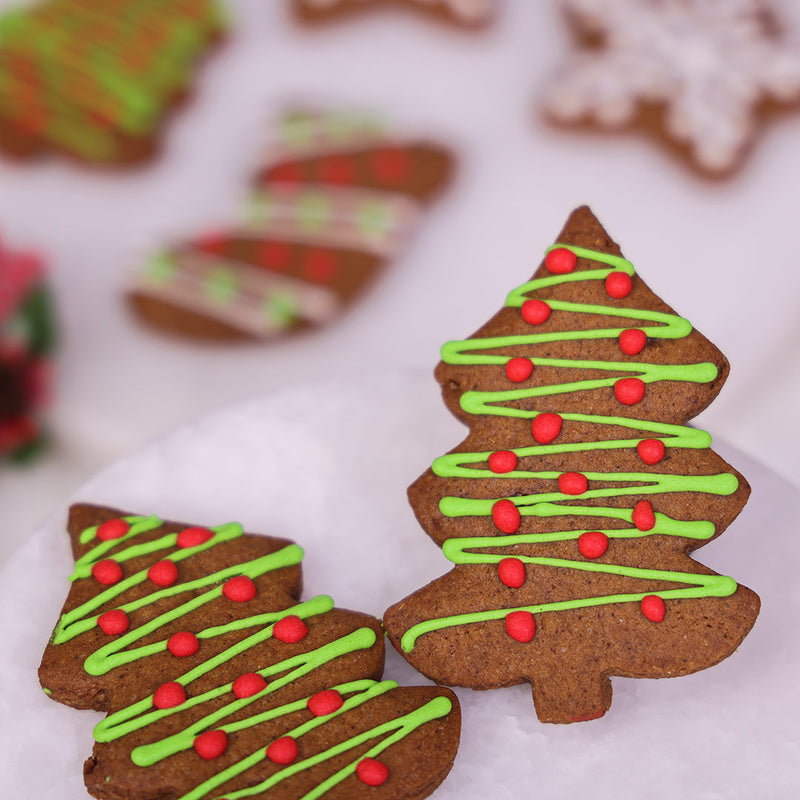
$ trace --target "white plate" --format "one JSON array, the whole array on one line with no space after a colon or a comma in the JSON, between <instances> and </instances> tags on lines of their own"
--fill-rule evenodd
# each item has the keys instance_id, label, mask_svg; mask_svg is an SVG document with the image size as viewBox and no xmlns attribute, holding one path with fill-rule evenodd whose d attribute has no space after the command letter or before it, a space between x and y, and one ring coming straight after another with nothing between
<instances>
[{"instance_id":1,"label":"white plate","mask_svg":"<svg viewBox=\"0 0 800 800\"><path fill-rule=\"evenodd\" d=\"M436 800L595 798L793 798L800 782L800 636L800 582L797 577L797 524L800 496L789 484L750 459L716 445L753 483L753 498L739 520L721 537L697 554L704 563L756 589L763 599L762 615L738 652L717 667L677 680L614 680L614 705L603 719L564 727L538 723L527 685L488 692L458 690L464 713L461 749L450 777L435 795ZM465 431L442 406L435 381L426 374L386 374L302 388L241 404L184 427L102 472L74 497L189 522L211 524L237 519L249 530L291 537L305 546L305 596L330 592L338 605L375 613L449 569L449 563L416 523L405 498L405 487L436 457L460 441ZM66 509L61 509L29 539L0 575L0 773L5 779L4 797L31 800L57 796L59 800L85 800L81 764L92 748L91 729L100 715L66 708L48 700L38 687L35 670L68 589L66 578L72 566L63 525ZM390 648L386 674L404 683L425 682Z\"/></svg>"}]
</instances>

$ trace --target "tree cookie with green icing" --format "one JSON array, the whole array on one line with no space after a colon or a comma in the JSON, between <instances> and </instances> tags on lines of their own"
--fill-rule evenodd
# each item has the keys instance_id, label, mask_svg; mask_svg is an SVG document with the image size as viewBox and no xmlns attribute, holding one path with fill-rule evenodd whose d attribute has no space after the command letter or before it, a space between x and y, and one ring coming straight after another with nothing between
<instances>
[{"instance_id":1,"label":"tree cookie with green icing","mask_svg":"<svg viewBox=\"0 0 800 800\"><path fill-rule=\"evenodd\" d=\"M721 534L744 507L750 491L746 480L711 449L711 436L686 424L716 397L729 371L727 360L712 344L649 289L588 208L576 209L532 279L511 291L502 310L468 339L446 343L436 373L446 405L471 431L452 452L442 456L408 490L419 523L455 565L452 571L388 609L383 622L394 645L417 669L440 683L485 689L530 682L537 714L542 721L565 723L600 717L611 706L611 675L652 678L684 675L713 665L732 654L757 619L760 599L749 589L693 560L691 552Z\"/></svg>"},{"instance_id":2,"label":"tree cookie with green icing","mask_svg":"<svg viewBox=\"0 0 800 800\"><path fill-rule=\"evenodd\" d=\"M384 649L381 621L365 614L334 608L332 599L324 594L300 602L302 548L287 540L248 534L236 522L208 528L175 523L91 505L76 505L71 508L68 525L75 562L70 592L38 671L42 687L56 702L107 713L94 729L95 747L83 770L88 791L101 800L238 800L242 798L422 800L446 777L456 753L460 726L459 704L451 690L429 686L402 687L383 679Z\"/></svg>"}]
</instances>

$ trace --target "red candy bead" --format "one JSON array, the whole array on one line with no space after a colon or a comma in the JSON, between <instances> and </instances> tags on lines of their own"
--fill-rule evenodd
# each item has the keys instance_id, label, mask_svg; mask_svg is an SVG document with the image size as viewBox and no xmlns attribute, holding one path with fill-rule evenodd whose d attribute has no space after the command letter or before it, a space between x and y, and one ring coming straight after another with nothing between
<instances>
[{"instance_id":1,"label":"red candy bead","mask_svg":"<svg viewBox=\"0 0 800 800\"><path fill-rule=\"evenodd\" d=\"M568 472L559 476L558 481L559 491L564 494L575 495L583 494L588 488L588 480L585 475L575 472Z\"/></svg>"},{"instance_id":2,"label":"red candy bead","mask_svg":"<svg viewBox=\"0 0 800 800\"><path fill-rule=\"evenodd\" d=\"M518 458L516 454L511 451L498 451L491 454L488 459L488 464L491 471L495 473L501 474L510 472L516 469L518 462Z\"/></svg>"},{"instance_id":3,"label":"red candy bead","mask_svg":"<svg viewBox=\"0 0 800 800\"><path fill-rule=\"evenodd\" d=\"M606 277L605 284L606 292L611 298L618 299L622 299L628 296L632 289L632 279L627 273L618 271L613 271Z\"/></svg>"},{"instance_id":4,"label":"red candy bead","mask_svg":"<svg viewBox=\"0 0 800 800\"><path fill-rule=\"evenodd\" d=\"M189 527L178 533L177 540L177 546L183 548L189 548L201 545L210 540L215 535L213 531L202 527Z\"/></svg>"},{"instance_id":5,"label":"red candy bead","mask_svg":"<svg viewBox=\"0 0 800 800\"><path fill-rule=\"evenodd\" d=\"M273 629L273 636L279 640L288 643L295 643L302 640L308 634L308 628L304 621L298 616L294 615L289 615L276 622Z\"/></svg>"},{"instance_id":6,"label":"red candy bead","mask_svg":"<svg viewBox=\"0 0 800 800\"><path fill-rule=\"evenodd\" d=\"M536 299L526 299L521 306L521 315L526 322L531 325L541 325L549 319L552 310L548 303L544 301Z\"/></svg>"},{"instance_id":7,"label":"red candy bead","mask_svg":"<svg viewBox=\"0 0 800 800\"><path fill-rule=\"evenodd\" d=\"M664 600L660 597L656 595L648 595L643 598L641 602L641 610L643 615L649 620L653 622L661 622L665 619L666 608Z\"/></svg>"},{"instance_id":8,"label":"red candy bead","mask_svg":"<svg viewBox=\"0 0 800 800\"><path fill-rule=\"evenodd\" d=\"M97 622L98 627L107 635L117 635L123 633L129 629L130 623L127 615L122 609L116 609L104 613L98 617Z\"/></svg>"},{"instance_id":9,"label":"red candy bead","mask_svg":"<svg viewBox=\"0 0 800 800\"><path fill-rule=\"evenodd\" d=\"M534 364L530 359L521 357L516 357L509 360L505 367L505 373L508 379L517 383L525 381L530 377L534 369Z\"/></svg>"},{"instance_id":10,"label":"red candy bead","mask_svg":"<svg viewBox=\"0 0 800 800\"><path fill-rule=\"evenodd\" d=\"M303 179L303 174L299 165L291 162L277 165L269 170L263 179L266 182L277 181L291 183L300 183Z\"/></svg>"},{"instance_id":11,"label":"red candy bead","mask_svg":"<svg viewBox=\"0 0 800 800\"><path fill-rule=\"evenodd\" d=\"M617 400L624 405L634 405L641 401L645 394L645 384L640 378L624 378L615 382L614 387L614 392Z\"/></svg>"},{"instance_id":12,"label":"red candy bead","mask_svg":"<svg viewBox=\"0 0 800 800\"><path fill-rule=\"evenodd\" d=\"M354 163L348 156L331 156L324 159L320 165L320 170L321 178L323 182L342 185L353 183L355 176Z\"/></svg>"},{"instance_id":13,"label":"red candy bead","mask_svg":"<svg viewBox=\"0 0 800 800\"><path fill-rule=\"evenodd\" d=\"M368 757L361 760L356 767L356 775L363 783L369 786L376 787L382 785L388 778L390 773L388 767L380 761Z\"/></svg>"},{"instance_id":14,"label":"red candy bead","mask_svg":"<svg viewBox=\"0 0 800 800\"><path fill-rule=\"evenodd\" d=\"M210 232L195 240L195 245L199 250L212 255L219 255L223 253L229 241L228 236L221 232Z\"/></svg>"},{"instance_id":15,"label":"red candy bead","mask_svg":"<svg viewBox=\"0 0 800 800\"><path fill-rule=\"evenodd\" d=\"M169 638L167 644L167 648L175 657L187 657L195 654L199 649L199 641L195 634L187 631L176 633Z\"/></svg>"},{"instance_id":16,"label":"red candy bead","mask_svg":"<svg viewBox=\"0 0 800 800\"><path fill-rule=\"evenodd\" d=\"M107 541L120 538L127 534L131 527L129 523L122 519L110 519L98 526L96 533L98 539L102 541Z\"/></svg>"},{"instance_id":17,"label":"red candy bead","mask_svg":"<svg viewBox=\"0 0 800 800\"><path fill-rule=\"evenodd\" d=\"M526 579L526 570L523 562L519 558L508 557L501 560L498 564L498 576L502 583L511 588L520 588L524 583Z\"/></svg>"},{"instance_id":18,"label":"red candy bead","mask_svg":"<svg viewBox=\"0 0 800 800\"><path fill-rule=\"evenodd\" d=\"M524 643L530 642L534 638L536 626L533 614L527 611L515 611L508 614L505 618L505 628L509 636L517 641Z\"/></svg>"},{"instance_id":19,"label":"red candy bead","mask_svg":"<svg viewBox=\"0 0 800 800\"><path fill-rule=\"evenodd\" d=\"M595 559L604 555L608 547L608 538L606 534L596 531L584 532L578 539L578 547L580 554L586 558Z\"/></svg>"},{"instance_id":20,"label":"red candy bead","mask_svg":"<svg viewBox=\"0 0 800 800\"><path fill-rule=\"evenodd\" d=\"M652 530L655 526L655 515L651 503L645 500L641 500L636 505L632 513L632 520L637 529L644 531Z\"/></svg>"},{"instance_id":21,"label":"red candy bead","mask_svg":"<svg viewBox=\"0 0 800 800\"><path fill-rule=\"evenodd\" d=\"M665 445L663 441L655 439L647 439L640 441L637 445L637 452L642 461L648 465L653 465L661 461L665 454Z\"/></svg>"},{"instance_id":22,"label":"red candy bead","mask_svg":"<svg viewBox=\"0 0 800 800\"><path fill-rule=\"evenodd\" d=\"M404 149L387 147L375 151L371 158L371 165L375 175L383 182L391 184L403 181L410 171L410 161L408 152Z\"/></svg>"},{"instance_id":23,"label":"red candy bead","mask_svg":"<svg viewBox=\"0 0 800 800\"><path fill-rule=\"evenodd\" d=\"M341 708L344 702L342 695L337 690L331 689L327 689L319 692L308 699L307 704L308 709L316 716L325 716L333 713Z\"/></svg>"},{"instance_id":24,"label":"red candy bead","mask_svg":"<svg viewBox=\"0 0 800 800\"><path fill-rule=\"evenodd\" d=\"M247 602L253 599L257 593L257 589L255 583L247 576L238 576L230 579L223 585L223 595L234 602Z\"/></svg>"},{"instance_id":25,"label":"red candy bead","mask_svg":"<svg viewBox=\"0 0 800 800\"><path fill-rule=\"evenodd\" d=\"M256 673L250 672L240 676L232 683L232 690L236 698L240 699L250 697L261 692L266 688L267 684L266 680L260 675Z\"/></svg>"},{"instance_id":26,"label":"red candy bead","mask_svg":"<svg viewBox=\"0 0 800 800\"><path fill-rule=\"evenodd\" d=\"M547 412L538 414L534 419L532 423L532 432L534 440L538 443L544 445L549 444L555 440L559 435L561 431L563 423L563 419L560 415L553 413Z\"/></svg>"},{"instance_id":27,"label":"red candy bead","mask_svg":"<svg viewBox=\"0 0 800 800\"><path fill-rule=\"evenodd\" d=\"M496 502L492 508L492 518L496 527L503 532L509 534L513 534L519 529L521 522L521 514L513 502L508 499L503 499Z\"/></svg>"},{"instance_id":28,"label":"red candy bead","mask_svg":"<svg viewBox=\"0 0 800 800\"><path fill-rule=\"evenodd\" d=\"M332 281L336 274L337 270L337 261L336 257L332 251L324 248L312 247L307 250L304 261L303 268L304 275L311 281L318 283L328 283Z\"/></svg>"},{"instance_id":29,"label":"red candy bead","mask_svg":"<svg viewBox=\"0 0 800 800\"><path fill-rule=\"evenodd\" d=\"M259 262L266 268L278 271L284 270L288 266L291 255L291 247L288 243L280 241L272 241L268 240L263 242L258 249L258 254Z\"/></svg>"},{"instance_id":30,"label":"red candy bead","mask_svg":"<svg viewBox=\"0 0 800 800\"><path fill-rule=\"evenodd\" d=\"M195 751L205 760L212 760L222 755L227 748L228 740L227 734L221 730L214 730L205 732L196 737L193 744Z\"/></svg>"},{"instance_id":31,"label":"red candy bead","mask_svg":"<svg viewBox=\"0 0 800 800\"><path fill-rule=\"evenodd\" d=\"M573 272L577 263L577 256L570 250L566 248L555 248L547 253L545 257L545 266L548 271L554 274L564 274Z\"/></svg>"},{"instance_id":32,"label":"red candy bead","mask_svg":"<svg viewBox=\"0 0 800 800\"><path fill-rule=\"evenodd\" d=\"M168 559L158 562L150 567L147 574L150 581L161 587L166 587L171 585L177 580L178 574L178 569L176 564L172 561Z\"/></svg>"},{"instance_id":33,"label":"red candy bead","mask_svg":"<svg viewBox=\"0 0 800 800\"><path fill-rule=\"evenodd\" d=\"M272 762L283 765L287 765L293 762L297 757L299 750L297 743L292 737L285 736L276 740L269 745L266 750L266 755Z\"/></svg>"},{"instance_id":34,"label":"red candy bead","mask_svg":"<svg viewBox=\"0 0 800 800\"><path fill-rule=\"evenodd\" d=\"M619 346L621 351L626 355L632 356L640 353L646 345L647 337L643 330L637 329L626 329L621 332L619 336Z\"/></svg>"},{"instance_id":35,"label":"red candy bead","mask_svg":"<svg viewBox=\"0 0 800 800\"><path fill-rule=\"evenodd\" d=\"M107 586L113 585L123 578L123 570L119 563L112 559L105 559L94 564L91 571L94 578L101 584Z\"/></svg>"},{"instance_id":36,"label":"red candy bead","mask_svg":"<svg viewBox=\"0 0 800 800\"><path fill-rule=\"evenodd\" d=\"M186 701L186 693L184 688L180 683L174 682L168 682L159 686L156 690L153 696L153 706L158 709L163 709L172 708L180 705Z\"/></svg>"}]
</instances>

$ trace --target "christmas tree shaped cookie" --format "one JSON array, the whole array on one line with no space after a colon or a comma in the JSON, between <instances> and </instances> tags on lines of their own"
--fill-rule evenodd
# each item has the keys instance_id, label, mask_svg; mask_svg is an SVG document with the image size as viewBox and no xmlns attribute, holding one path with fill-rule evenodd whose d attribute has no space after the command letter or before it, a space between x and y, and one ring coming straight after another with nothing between
<instances>
[{"instance_id":1,"label":"christmas tree shaped cookie","mask_svg":"<svg viewBox=\"0 0 800 800\"><path fill-rule=\"evenodd\" d=\"M91 708L108 714L95 728L95 749L83 769L90 794L105 799L178 800L261 798L376 798L414 800L429 795L448 773L457 749L460 721L458 703L451 691L434 687L401 687L382 679L384 652L381 622L367 615L334 608L330 597L321 595L299 603L301 547L284 540L247 534L235 522L211 528L187 526L86 504L72 507L68 524L76 561L71 590L39 669L41 685L53 699L77 708Z\"/></svg>"},{"instance_id":2,"label":"christmas tree shaped cookie","mask_svg":"<svg viewBox=\"0 0 800 800\"><path fill-rule=\"evenodd\" d=\"M390 608L383 621L395 646L420 671L439 682L485 689L529 681L540 720L569 722L600 717L612 702L610 676L659 677L682 675L711 666L732 653L753 625L760 605L755 593L693 560L689 553L722 533L743 507L750 491L746 481L711 449L710 435L685 424L714 399L729 371L723 355L646 286L587 207L576 209L532 280L510 292L505 307L469 339L445 344L437 373L446 404L471 430L465 441L440 459L410 487L409 496L419 522L455 565L453 571Z\"/></svg>"}]
</instances>

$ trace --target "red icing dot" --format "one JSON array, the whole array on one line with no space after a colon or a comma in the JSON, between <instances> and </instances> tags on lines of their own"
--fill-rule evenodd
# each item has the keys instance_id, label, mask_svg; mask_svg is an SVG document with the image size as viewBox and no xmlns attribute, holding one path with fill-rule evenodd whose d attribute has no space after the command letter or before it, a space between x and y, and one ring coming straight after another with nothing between
<instances>
[{"instance_id":1,"label":"red icing dot","mask_svg":"<svg viewBox=\"0 0 800 800\"><path fill-rule=\"evenodd\" d=\"M632 513L632 520L637 529L643 531L647 531L654 528L656 520L652 505L649 501L641 500L636 505Z\"/></svg>"},{"instance_id":2,"label":"red icing dot","mask_svg":"<svg viewBox=\"0 0 800 800\"><path fill-rule=\"evenodd\" d=\"M117 583L123 576L123 570L119 563L112 559L105 559L94 564L91 571L94 578L103 585L109 586Z\"/></svg>"},{"instance_id":3,"label":"red icing dot","mask_svg":"<svg viewBox=\"0 0 800 800\"><path fill-rule=\"evenodd\" d=\"M505 628L509 636L517 641L525 643L529 642L534 638L536 626L533 614L527 611L515 611L508 614L505 618Z\"/></svg>"},{"instance_id":4,"label":"red icing dot","mask_svg":"<svg viewBox=\"0 0 800 800\"><path fill-rule=\"evenodd\" d=\"M508 557L501 560L498 564L498 574L499 578L503 584L511 588L519 588L524 584L526 577L526 570L523 562L519 558Z\"/></svg>"},{"instance_id":5,"label":"red icing dot","mask_svg":"<svg viewBox=\"0 0 800 800\"><path fill-rule=\"evenodd\" d=\"M126 613L122 609L117 609L103 613L98 617L97 624L103 632L109 635L117 635L126 632L130 625L129 619Z\"/></svg>"},{"instance_id":6,"label":"red icing dot","mask_svg":"<svg viewBox=\"0 0 800 800\"><path fill-rule=\"evenodd\" d=\"M102 541L107 541L120 538L130 531L130 524L122 519L111 519L101 524L97 529L96 534L98 539Z\"/></svg>"},{"instance_id":7,"label":"red icing dot","mask_svg":"<svg viewBox=\"0 0 800 800\"><path fill-rule=\"evenodd\" d=\"M319 692L308 699L307 705L308 709L316 716L325 716L334 712L340 709L344 702L342 695L336 690L330 689Z\"/></svg>"},{"instance_id":8,"label":"red icing dot","mask_svg":"<svg viewBox=\"0 0 800 800\"><path fill-rule=\"evenodd\" d=\"M337 271L336 257L332 251L322 248L311 247L307 250L304 261L303 268L303 274L311 281L318 283L328 283L333 280Z\"/></svg>"},{"instance_id":9,"label":"red icing dot","mask_svg":"<svg viewBox=\"0 0 800 800\"><path fill-rule=\"evenodd\" d=\"M505 373L508 379L518 383L527 380L533 372L534 364L530 359L521 357L510 358L505 367Z\"/></svg>"},{"instance_id":10,"label":"red icing dot","mask_svg":"<svg viewBox=\"0 0 800 800\"><path fill-rule=\"evenodd\" d=\"M296 183L300 182L303 178L302 171L299 165L295 163L283 163L275 166L268 170L264 178L265 182L274 181Z\"/></svg>"},{"instance_id":11,"label":"red icing dot","mask_svg":"<svg viewBox=\"0 0 800 800\"><path fill-rule=\"evenodd\" d=\"M205 760L211 760L217 758L223 754L227 748L228 740L227 734L221 730L214 730L205 732L196 737L193 744L195 751Z\"/></svg>"},{"instance_id":12,"label":"red icing dot","mask_svg":"<svg viewBox=\"0 0 800 800\"><path fill-rule=\"evenodd\" d=\"M573 272L577 263L577 256L570 250L566 248L555 248L547 253L545 259L545 266L548 271L555 274L564 274Z\"/></svg>"},{"instance_id":13,"label":"red icing dot","mask_svg":"<svg viewBox=\"0 0 800 800\"><path fill-rule=\"evenodd\" d=\"M264 267L278 271L283 270L288 266L290 260L292 248L287 242L277 241L265 241L258 247L258 257L259 261Z\"/></svg>"},{"instance_id":14,"label":"red icing dot","mask_svg":"<svg viewBox=\"0 0 800 800\"><path fill-rule=\"evenodd\" d=\"M232 690L235 696L239 699L253 696L264 690L267 685L266 681L261 675L251 672L242 675L235 680L232 685Z\"/></svg>"},{"instance_id":15,"label":"red icing dot","mask_svg":"<svg viewBox=\"0 0 800 800\"><path fill-rule=\"evenodd\" d=\"M646 345L647 339L645 332L639 329L626 329L621 332L619 336L619 346L621 351L626 355L633 356L641 352Z\"/></svg>"},{"instance_id":16,"label":"red icing dot","mask_svg":"<svg viewBox=\"0 0 800 800\"><path fill-rule=\"evenodd\" d=\"M606 277L605 284L606 292L611 298L618 299L622 299L628 296L632 289L632 282L631 278L627 273L618 271L613 271Z\"/></svg>"},{"instance_id":17,"label":"red icing dot","mask_svg":"<svg viewBox=\"0 0 800 800\"><path fill-rule=\"evenodd\" d=\"M509 534L515 533L519 529L521 522L521 516L519 511L512 501L508 499L503 499L496 502L492 508L492 518L496 527L503 532Z\"/></svg>"},{"instance_id":18,"label":"red icing dot","mask_svg":"<svg viewBox=\"0 0 800 800\"><path fill-rule=\"evenodd\" d=\"M642 461L648 465L653 465L661 461L665 454L665 445L661 440L653 439L647 439L639 442L637 446L637 452Z\"/></svg>"},{"instance_id":19,"label":"red icing dot","mask_svg":"<svg viewBox=\"0 0 800 800\"><path fill-rule=\"evenodd\" d=\"M511 451L498 451L491 454L488 459L488 464L491 471L500 474L510 472L517 468L518 460L516 454Z\"/></svg>"},{"instance_id":20,"label":"red icing dot","mask_svg":"<svg viewBox=\"0 0 800 800\"><path fill-rule=\"evenodd\" d=\"M238 576L230 579L224 584L223 593L227 598L235 602L246 602L251 600L257 595L257 589L255 583L247 576Z\"/></svg>"},{"instance_id":21,"label":"red icing dot","mask_svg":"<svg viewBox=\"0 0 800 800\"><path fill-rule=\"evenodd\" d=\"M224 252L229 240L227 236L221 232L210 232L195 240L194 245L200 250L206 253L214 255L219 255Z\"/></svg>"},{"instance_id":22,"label":"red icing dot","mask_svg":"<svg viewBox=\"0 0 800 800\"><path fill-rule=\"evenodd\" d=\"M349 157L343 156L329 156L321 161L320 166L320 177L323 182L342 185L352 183L355 177L354 163Z\"/></svg>"},{"instance_id":23,"label":"red icing dot","mask_svg":"<svg viewBox=\"0 0 800 800\"><path fill-rule=\"evenodd\" d=\"M608 547L608 538L606 534L596 531L584 532L578 539L578 547L580 554L586 558L593 559L601 557L606 551Z\"/></svg>"},{"instance_id":24,"label":"red icing dot","mask_svg":"<svg viewBox=\"0 0 800 800\"><path fill-rule=\"evenodd\" d=\"M405 179L409 172L411 164L408 152L400 148L381 148L373 153L371 157L371 166L376 176L382 181L388 183L397 183Z\"/></svg>"},{"instance_id":25,"label":"red icing dot","mask_svg":"<svg viewBox=\"0 0 800 800\"><path fill-rule=\"evenodd\" d=\"M176 564L172 561L167 559L158 562L150 567L147 574L150 581L159 586L164 587L170 586L177 580L178 574L178 569Z\"/></svg>"},{"instance_id":26,"label":"red icing dot","mask_svg":"<svg viewBox=\"0 0 800 800\"><path fill-rule=\"evenodd\" d=\"M553 413L547 412L538 414L534 419L532 423L532 432L534 440L538 443L544 445L549 444L555 440L559 435L561 431L563 423L563 419L560 415Z\"/></svg>"},{"instance_id":27,"label":"red icing dot","mask_svg":"<svg viewBox=\"0 0 800 800\"><path fill-rule=\"evenodd\" d=\"M269 759L275 763L283 765L287 765L291 763L296 759L299 752L298 746L295 740L289 736L284 736L271 743L266 750L266 754Z\"/></svg>"},{"instance_id":28,"label":"red icing dot","mask_svg":"<svg viewBox=\"0 0 800 800\"><path fill-rule=\"evenodd\" d=\"M655 622L661 622L665 618L666 608L664 600L660 597L656 595L646 595L641 602L641 610L643 615L649 620Z\"/></svg>"},{"instance_id":29,"label":"red icing dot","mask_svg":"<svg viewBox=\"0 0 800 800\"><path fill-rule=\"evenodd\" d=\"M356 767L356 773L359 779L365 784L369 786L376 787L382 785L388 778L390 773L388 767L378 760L367 757L361 760Z\"/></svg>"},{"instance_id":30,"label":"red icing dot","mask_svg":"<svg viewBox=\"0 0 800 800\"><path fill-rule=\"evenodd\" d=\"M625 405L632 405L636 404L642 400L645 394L645 384L640 378L624 378L615 382L614 387L614 392L616 397L619 402Z\"/></svg>"},{"instance_id":31,"label":"red icing dot","mask_svg":"<svg viewBox=\"0 0 800 800\"><path fill-rule=\"evenodd\" d=\"M551 313L551 307L544 301L536 299L526 299L521 306L521 313L524 320L531 325L540 325L547 321Z\"/></svg>"},{"instance_id":32,"label":"red icing dot","mask_svg":"<svg viewBox=\"0 0 800 800\"><path fill-rule=\"evenodd\" d=\"M276 622L273 629L273 636L279 640L288 643L295 643L302 640L308 634L308 628L304 621L298 616L294 615L289 615Z\"/></svg>"},{"instance_id":33,"label":"red icing dot","mask_svg":"<svg viewBox=\"0 0 800 800\"><path fill-rule=\"evenodd\" d=\"M587 491L588 487L588 480L585 475L575 472L568 472L559 476L558 481L559 491L564 494L574 495L578 495Z\"/></svg>"},{"instance_id":34,"label":"red icing dot","mask_svg":"<svg viewBox=\"0 0 800 800\"><path fill-rule=\"evenodd\" d=\"M173 635L168 639L167 648L171 653L177 657L187 657L195 654L199 649L199 641L194 633L183 631Z\"/></svg>"},{"instance_id":35,"label":"red icing dot","mask_svg":"<svg viewBox=\"0 0 800 800\"><path fill-rule=\"evenodd\" d=\"M178 533L177 540L177 545L182 548L188 548L198 546L208 541L215 535L213 531L202 527L189 527Z\"/></svg>"},{"instance_id":36,"label":"red icing dot","mask_svg":"<svg viewBox=\"0 0 800 800\"><path fill-rule=\"evenodd\" d=\"M186 698L186 693L184 688L180 683L174 682L168 682L159 686L156 690L153 696L153 706L159 709L173 708L185 702Z\"/></svg>"}]
</instances>

